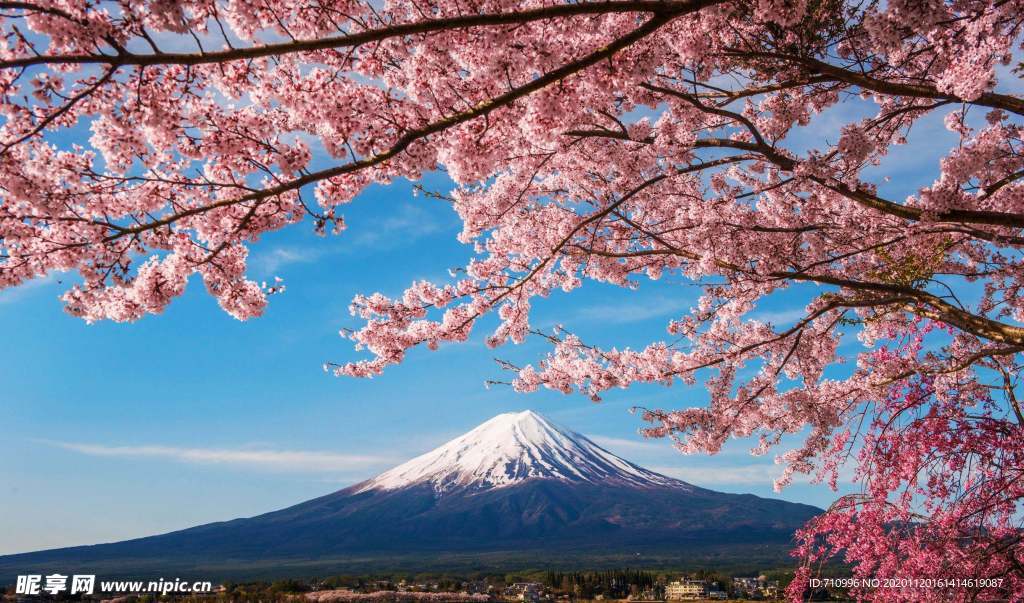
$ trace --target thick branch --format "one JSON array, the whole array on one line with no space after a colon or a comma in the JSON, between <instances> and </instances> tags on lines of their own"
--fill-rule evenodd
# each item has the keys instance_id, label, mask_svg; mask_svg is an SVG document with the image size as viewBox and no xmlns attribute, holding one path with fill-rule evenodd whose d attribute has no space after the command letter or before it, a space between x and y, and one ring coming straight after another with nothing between
<instances>
[{"instance_id":1,"label":"thick branch","mask_svg":"<svg viewBox=\"0 0 1024 603\"><path fill-rule=\"evenodd\" d=\"M510 13L493 13L431 19L357 32L338 37L330 37L312 40L301 40L211 52L138 54L129 52L120 52L114 55L94 54L44 55L0 61L0 68L22 67L45 64L103 64L115 66L190 65L214 64L238 60L245 60L320 50L357 47L370 43L403 36L477 27L518 24L563 17L625 13L649 13L663 18L676 16L718 3L723 0L696 2L688 1L629 0L610 2L587 2L575 4L560 4Z\"/></svg>"},{"instance_id":2,"label":"thick branch","mask_svg":"<svg viewBox=\"0 0 1024 603\"><path fill-rule=\"evenodd\" d=\"M963 99L951 94L941 92L931 85L917 84L875 78L864 72L857 72L809 57L767 52L737 50L726 53L735 56L754 58L769 58L797 64L809 70L810 74L822 74L839 81L884 94L907 97L945 100L972 104L1005 110L1020 115L1024 115L1024 100L1010 95L987 92L972 100Z\"/></svg>"},{"instance_id":3,"label":"thick branch","mask_svg":"<svg viewBox=\"0 0 1024 603\"><path fill-rule=\"evenodd\" d=\"M978 210L963 210L957 209L934 212L893 202L863 190L855 189L844 183L811 176L809 179L820 185L860 204L893 216L912 221L925 221L948 222L968 224L981 224L1017 228L1024 228L1024 214ZM786 156L771 146L736 140L719 138L709 138L696 141L695 146L699 148L716 148L725 147L760 153L766 159L784 170L794 171L798 164L797 160Z\"/></svg>"}]
</instances>

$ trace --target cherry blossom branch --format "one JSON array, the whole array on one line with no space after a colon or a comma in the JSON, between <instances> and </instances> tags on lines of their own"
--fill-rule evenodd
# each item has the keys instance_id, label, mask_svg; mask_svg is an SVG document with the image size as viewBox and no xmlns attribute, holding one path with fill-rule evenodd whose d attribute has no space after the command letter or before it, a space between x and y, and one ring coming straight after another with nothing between
<instances>
[{"instance_id":1,"label":"cherry blossom branch","mask_svg":"<svg viewBox=\"0 0 1024 603\"><path fill-rule=\"evenodd\" d=\"M407 132L396 140L388 149L369 157L343 165L316 171L269 188L239 197L226 199L203 206L182 211L136 226L119 229L104 240L111 241L129 234L136 234L171 224L186 218L218 208L252 202L257 202L297 190L307 185L379 165L400 154L415 142L464 122L484 116L497 109L562 80L580 71L596 64L649 35L670 21L672 16L658 16L652 18L628 34L617 39L596 51L496 97L479 103L465 111L448 116ZM686 3L693 12L719 0L694 0Z\"/></svg>"},{"instance_id":2,"label":"cherry blossom branch","mask_svg":"<svg viewBox=\"0 0 1024 603\"><path fill-rule=\"evenodd\" d=\"M872 77L868 72L857 72L816 59L812 57L770 52L737 49L727 51L727 55L753 59L771 59L798 65L806 69L811 77L823 77L831 80L845 83L876 92L911 98L926 98L965 103L1005 110L1018 115L1024 115L1024 99L1009 95L991 92L984 92L976 98L967 99L951 94L941 92L934 86L889 80Z\"/></svg>"},{"instance_id":3,"label":"cherry blossom branch","mask_svg":"<svg viewBox=\"0 0 1024 603\"><path fill-rule=\"evenodd\" d=\"M726 0L602 0L601 1L551 5L508 13L492 13L447 17L394 25L332 37L313 40L299 40L209 52L140 54L122 51L114 55L86 54L46 55L0 60L0 69L51 64L79 65L98 64L114 66L204 65L271 57L333 49L352 48L393 38L461 29L520 24L566 17L629 13L647 13L664 18L673 18ZM27 3L11 3L22 5L33 6Z\"/></svg>"}]
</instances>

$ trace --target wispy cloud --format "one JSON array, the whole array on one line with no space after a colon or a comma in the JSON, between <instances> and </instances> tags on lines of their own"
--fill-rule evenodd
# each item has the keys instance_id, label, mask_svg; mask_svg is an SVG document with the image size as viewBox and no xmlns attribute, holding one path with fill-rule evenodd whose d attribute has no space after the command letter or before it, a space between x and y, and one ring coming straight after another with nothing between
<instances>
[{"instance_id":1,"label":"wispy cloud","mask_svg":"<svg viewBox=\"0 0 1024 603\"><path fill-rule=\"evenodd\" d=\"M584 307L575 312L575 317L581 320L591 322L599 322L607 324L625 324L643 321L654 318L673 318L678 314L687 310L692 306L692 300L679 298L656 298L639 302L612 304L603 304Z\"/></svg>"},{"instance_id":2,"label":"wispy cloud","mask_svg":"<svg viewBox=\"0 0 1024 603\"><path fill-rule=\"evenodd\" d=\"M676 454L669 440L650 440L644 439L638 436L637 439L621 438L608 436L594 435L587 435L588 438L599 445L613 451L654 452L671 452Z\"/></svg>"},{"instance_id":3,"label":"wispy cloud","mask_svg":"<svg viewBox=\"0 0 1024 603\"><path fill-rule=\"evenodd\" d=\"M349 229L339 236L313 245L299 246L279 246L253 254L252 265L260 275L273 275L282 268L290 265L314 263L335 256L347 254L358 248L370 248L376 251L385 251L407 246L424 237L432 236L447 229L447 225L433 214L418 206L406 204L402 206L393 214L369 223L362 223L353 218ZM453 233L458 230L453 226Z\"/></svg>"},{"instance_id":4,"label":"wispy cloud","mask_svg":"<svg viewBox=\"0 0 1024 603\"><path fill-rule=\"evenodd\" d=\"M415 204L405 204L392 214L381 219L375 219L372 224L355 224L352 228L352 234L349 242L354 245L371 247L377 250L386 250L405 246L421 238L436 234L445 229L445 224L440 221L436 215Z\"/></svg>"},{"instance_id":5,"label":"wispy cloud","mask_svg":"<svg viewBox=\"0 0 1024 603\"><path fill-rule=\"evenodd\" d=\"M326 250L322 249L291 247L277 247L266 252L261 253L254 258L254 264L261 272L269 274L275 273L281 268L287 265L313 262L323 256Z\"/></svg>"},{"instance_id":6,"label":"wispy cloud","mask_svg":"<svg viewBox=\"0 0 1024 603\"><path fill-rule=\"evenodd\" d=\"M139 458L155 458L187 463L217 465L241 465L278 471L297 472L316 472L361 470L379 468L393 462L392 458L382 456L336 453L332 452L261 449L195 448L157 445L129 446L117 446L83 443L39 440L41 443L92 456Z\"/></svg>"},{"instance_id":7,"label":"wispy cloud","mask_svg":"<svg viewBox=\"0 0 1024 603\"><path fill-rule=\"evenodd\" d=\"M661 297L652 299L613 304L602 304L586 306L575 312L575 317L586 322L600 322L606 324L626 324L658 318L666 320L677 318L689 312L693 304L692 300L684 298L674 298ZM807 312L802 304L791 307L767 310L759 310L749 314L749 318L778 325L785 325L805 317Z\"/></svg>"},{"instance_id":8,"label":"wispy cloud","mask_svg":"<svg viewBox=\"0 0 1024 603\"><path fill-rule=\"evenodd\" d=\"M783 471L782 467L772 464L747 464L749 465L728 466L682 467L676 466L648 467L653 471L689 482L699 486L728 484L743 485L770 485Z\"/></svg>"},{"instance_id":9,"label":"wispy cloud","mask_svg":"<svg viewBox=\"0 0 1024 603\"><path fill-rule=\"evenodd\" d=\"M807 312L804 306L792 307L772 310L756 311L748 316L753 319L778 326L793 323L807 316Z\"/></svg>"},{"instance_id":10,"label":"wispy cloud","mask_svg":"<svg viewBox=\"0 0 1024 603\"><path fill-rule=\"evenodd\" d=\"M701 486L711 485L770 486L784 473L784 466L772 463L752 463L741 465L691 466L687 467L673 466L650 466L650 470ZM855 469L850 463L840 467L838 475L838 483L848 485L854 481ZM793 484L813 484L813 474L795 473L793 477Z\"/></svg>"},{"instance_id":11,"label":"wispy cloud","mask_svg":"<svg viewBox=\"0 0 1024 603\"><path fill-rule=\"evenodd\" d=\"M58 282L58 275L53 272L45 276L33 279L12 288L0 290L0 304L12 303L17 302L30 296L36 291L47 287Z\"/></svg>"}]
</instances>

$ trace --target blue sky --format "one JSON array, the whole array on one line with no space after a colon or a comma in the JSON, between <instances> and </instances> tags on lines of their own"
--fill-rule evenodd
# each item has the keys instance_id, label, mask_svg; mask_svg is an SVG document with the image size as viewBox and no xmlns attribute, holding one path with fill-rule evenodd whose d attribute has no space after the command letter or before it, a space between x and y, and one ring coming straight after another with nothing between
<instances>
[{"instance_id":1,"label":"blue sky","mask_svg":"<svg viewBox=\"0 0 1024 603\"><path fill-rule=\"evenodd\" d=\"M416 278L444 278L446 268L463 264L471 251L455 241L458 219L443 202L413 196L407 182L368 191L346 213L350 231L338 237L318 238L304 225L267 237L253 249L253 276L260 278L282 275L288 291L273 298L265 317L242 323L223 313L197 282L166 313L131 324L88 324L64 314L57 297L66 287L52 279L0 294L0 330L6 338L0 354L6 438L0 439L0 553L116 540L269 511L338 489L432 448L500 412L532 408L638 463L715 489L771 495L771 479L780 470L767 459L753 459L741 444L714 458L681 456L665 441L644 441L636 432L644 424L627 410L634 404L677 406L704 399L700 391L652 386L614 393L602 404L549 392L519 396L506 387L484 388L485 379L505 377L491 359L495 354L525 362L546 350L539 341L493 351L483 345L484 328L467 344L413 352L406 363L371 381L331 377L321 371L322 362L352 360L357 355L336 331L359 325L346 311L353 294L378 290L394 294ZM594 340L639 345L663 335L666 321L688 310L697 292L675 278L632 292L592 285L581 293L549 299L537 306L536 325L561 322ZM834 496L823 486L797 485L785 491L783 498L826 505ZM770 310L785 315L793 310L782 306Z\"/></svg>"},{"instance_id":2,"label":"blue sky","mask_svg":"<svg viewBox=\"0 0 1024 603\"><path fill-rule=\"evenodd\" d=\"M837 496L825 486L797 483L776 496L770 484L781 470L769 458L748 456L749 442L733 442L716 457L682 456L665 441L644 441L636 432L644 423L627 411L633 404L676 408L704 402L700 388L639 387L610 394L602 404L550 392L521 395L503 387L484 389L484 380L504 377L493 361L494 354L520 363L536 359L547 348L538 340L492 352L483 345L487 324L467 344L412 352L406 363L371 381L330 377L320 370L322 363L358 357L337 330L359 325L346 311L353 294L380 291L395 295L416 278L444 279L448 268L465 264L471 249L456 242L459 220L443 202L414 196L409 182L369 189L344 211L350 229L340 237L316 238L307 223L267 237L252 248L252 275L258 279L283 276L288 291L273 298L266 316L242 324L221 311L197 281L166 313L131 324L87 324L64 314L57 297L66 287L52 278L0 293L0 381L0 414L6 423L0 453L0 554L124 539L273 510L339 489L430 449L501 412L531 408L644 466L714 489L757 494L825 506ZM664 335L664 325L690 308L698 291L677 276L643 283L637 292L591 284L570 296L554 296L535 305L534 325L562 323L594 343L640 346ZM897 149L878 173L893 177L882 189L899 198L921 182L953 140L937 116L916 129L909 146ZM836 141L840 124L864 109L846 106L820 116L797 143ZM779 324L792 322L807 301L808 288L770 299L759 311ZM432 175L426 185L439 191L448 187L442 175Z\"/></svg>"}]
</instances>

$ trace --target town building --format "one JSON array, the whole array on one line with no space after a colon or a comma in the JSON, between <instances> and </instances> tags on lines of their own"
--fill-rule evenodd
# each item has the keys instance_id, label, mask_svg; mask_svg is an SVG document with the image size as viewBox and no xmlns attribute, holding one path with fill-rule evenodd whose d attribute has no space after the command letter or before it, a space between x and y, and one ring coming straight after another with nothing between
<instances>
[{"instance_id":1,"label":"town building","mask_svg":"<svg viewBox=\"0 0 1024 603\"><path fill-rule=\"evenodd\" d=\"M666 600L697 600L705 597L707 591L705 582L698 580L691 580L690 579L673 581L668 583L665 588L665 596Z\"/></svg>"},{"instance_id":2,"label":"town building","mask_svg":"<svg viewBox=\"0 0 1024 603\"><path fill-rule=\"evenodd\" d=\"M514 599L522 601L538 601L542 599L544 595L544 588L541 583L531 582L522 582L513 584L506 589L506 595L510 596Z\"/></svg>"},{"instance_id":3,"label":"town building","mask_svg":"<svg viewBox=\"0 0 1024 603\"><path fill-rule=\"evenodd\" d=\"M734 577L732 580L734 592L745 597L752 597L756 596L771 599L779 598L780 590L780 585L778 580L768 580L765 574L757 577Z\"/></svg>"}]
</instances>

